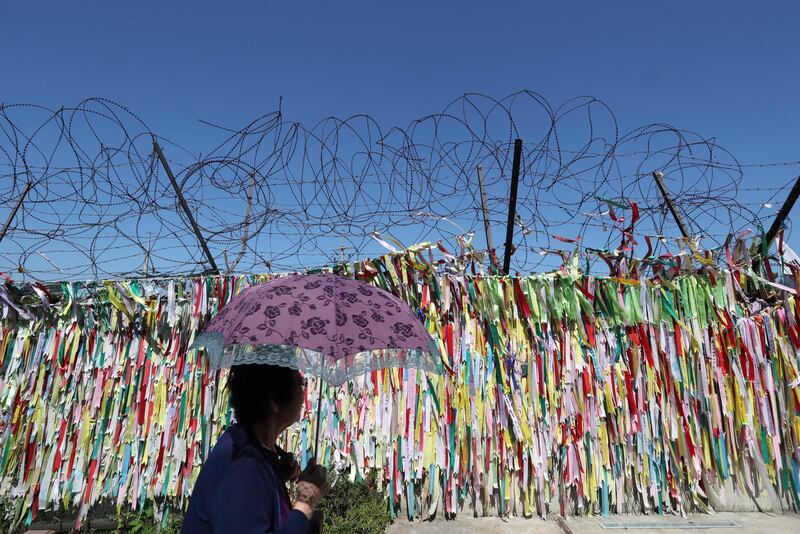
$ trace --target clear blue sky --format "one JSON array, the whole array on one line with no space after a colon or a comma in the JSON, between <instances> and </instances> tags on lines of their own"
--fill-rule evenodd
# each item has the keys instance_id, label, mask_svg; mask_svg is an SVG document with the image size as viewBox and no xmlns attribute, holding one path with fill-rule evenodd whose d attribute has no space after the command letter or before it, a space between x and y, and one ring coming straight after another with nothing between
<instances>
[{"instance_id":1,"label":"clear blue sky","mask_svg":"<svg viewBox=\"0 0 800 534\"><path fill-rule=\"evenodd\" d=\"M101 95L126 104L151 124L180 136L196 131L195 118L223 119L228 123L252 117L258 110L271 111L284 95L287 115L308 122L330 115L368 113L389 123L404 123L423 114L440 110L447 101L472 90L501 96L523 88L536 90L555 103L576 95L592 95L608 102L624 125L661 121L718 135L738 153L771 160L798 156L800 135L800 44L796 30L800 7L796 2L571 2L568 7L548 2L281 2L277 1L199 2L3 2L0 12L3 21L0 36L0 94L4 102L36 102L55 106Z\"/></svg>"},{"instance_id":2,"label":"clear blue sky","mask_svg":"<svg viewBox=\"0 0 800 534\"><path fill-rule=\"evenodd\" d=\"M743 163L800 160L800 40L797 36L800 4L792 1L769 2L430 2L349 1L145 2L3 2L0 6L0 100L7 103L29 102L57 107L92 96L107 97L129 106L157 131L185 146L202 145L203 129L195 120L204 119L231 125L275 109L279 97L284 97L284 112L291 119L310 123L330 115L370 114L386 125L405 125L414 118L441 110L450 100L470 90L500 96L525 88L537 91L556 104L577 95L594 95L610 105L624 130L660 121L715 137ZM797 169L772 170L775 183L784 183Z\"/></svg>"}]
</instances>

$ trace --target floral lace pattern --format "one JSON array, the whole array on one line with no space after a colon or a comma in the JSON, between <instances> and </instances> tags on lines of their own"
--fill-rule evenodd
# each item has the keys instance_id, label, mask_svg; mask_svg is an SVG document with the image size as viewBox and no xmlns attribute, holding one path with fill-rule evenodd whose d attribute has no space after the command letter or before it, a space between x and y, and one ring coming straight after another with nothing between
<instances>
[{"instance_id":1,"label":"floral lace pattern","mask_svg":"<svg viewBox=\"0 0 800 534\"><path fill-rule=\"evenodd\" d=\"M223 336L215 331L199 335L192 348L204 347L212 370L243 364L261 364L276 365L296 369L306 374L318 377L335 386L339 385L360 375L376 370L395 367L411 367L434 373L441 373L442 363L435 356L440 352L432 339L428 350L412 349L376 349L361 352L338 359L317 351L286 345L262 345L240 344L225 346Z\"/></svg>"}]
</instances>

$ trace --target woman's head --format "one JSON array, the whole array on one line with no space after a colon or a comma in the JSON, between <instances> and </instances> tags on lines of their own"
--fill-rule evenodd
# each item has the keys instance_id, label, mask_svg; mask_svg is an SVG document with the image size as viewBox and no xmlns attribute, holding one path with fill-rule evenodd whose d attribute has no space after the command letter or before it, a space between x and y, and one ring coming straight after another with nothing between
<instances>
[{"instance_id":1,"label":"woman's head","mask_svg":"<svg viewBox=\"0 0 800 534\"><path fill-rule=\"evenodd\" d=\"M230 372L228 385L230 392L230 399L237 421L244 426L249 426L270 421L284 428L299 420L302 412L305 384L305 380L297 370L279 366L254 364L232 366Z\"/></svg>"}]
</instances>

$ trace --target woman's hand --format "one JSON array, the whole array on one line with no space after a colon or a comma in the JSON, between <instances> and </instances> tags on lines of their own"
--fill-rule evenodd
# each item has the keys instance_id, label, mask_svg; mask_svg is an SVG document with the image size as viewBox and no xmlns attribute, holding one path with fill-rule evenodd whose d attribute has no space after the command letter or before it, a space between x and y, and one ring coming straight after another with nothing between
<instances>
[{"instance_id":1,"label":"woman's hand","mask_svg":"<svg viewBox=\"0 0 800 534\"><path fill-rule=\"evenodd\" d=\"M300 510L310 519L316 506L322 498L329 492L330 488L327 481L327 470L323 467L316 464L315 459L312 459L304 470L299 475L296 491L297 495L294 506L294 508Z\"/></svg>"},{"instance_id":2,"label":"woman's hand","mask_svg":"<svg viewBox=\"0 0 800 534\"><path fill-rule=\"evenodd\" d=\"M280 468L282 477L287 481L296 482L301 472L300 465L297 461L294 454L285 452L276 446L276 450L278 450L280 455Z\"/></svg>"}]
</instances>

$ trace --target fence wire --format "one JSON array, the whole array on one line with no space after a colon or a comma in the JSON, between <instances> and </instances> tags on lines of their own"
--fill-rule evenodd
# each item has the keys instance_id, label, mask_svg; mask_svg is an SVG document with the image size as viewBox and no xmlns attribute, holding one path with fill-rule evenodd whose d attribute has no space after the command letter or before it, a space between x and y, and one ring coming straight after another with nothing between
<instances>
[{"instance_id":1,"label":"fence wire","mask_svg":"<svg viewBox=\"0 0 800 534\"><path fill-rule=\"evenodd\" d=\"M448 248L466 243L486 250L477 168L482 166L494 247L503 255L514 139L524 140L511 270L526 272L551 268L559 250L613 250L619 246L612 206L638 204L637 234L655 236L656 254L680 234L651 175L660 170L690 231L708 250L721 245L728 235L759 224L769 203L753 201L752 184L743 184L744 167L714 139L658 122L623 132L610 108L599 99L580 96L555 107L536 92L523 91L501 98L469 93L450 102L440 113L424 116L403 127L387 127L368 115L325 119L311 126L292 121L279 110L259 116L245 126L231 128L208 122L200 124L218 143L203 151L162 137L133 112L113 101L95 97L61 109L15 104L0 104L0 203L10 212L29 182L31 187L0 245L0 270L24 279L88 279L199 273L210 267L163 167L153 152L153 140L158 140L214 259L223 271L240 273L303 269L351 258L370 257L386 251L375 237L402 245L439 240ZM759 192L782 201L787 184Z\"/></svg>"}]
</instances>

